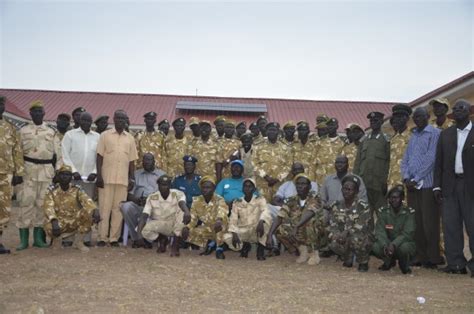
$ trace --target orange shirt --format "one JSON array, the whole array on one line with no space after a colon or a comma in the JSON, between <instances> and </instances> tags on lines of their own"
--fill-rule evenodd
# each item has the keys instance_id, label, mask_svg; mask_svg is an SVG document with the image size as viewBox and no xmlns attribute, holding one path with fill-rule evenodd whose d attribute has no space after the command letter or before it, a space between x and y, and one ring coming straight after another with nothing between
<instances>
[{"instance_id":1,"label":"orange shirt","mask_svg":"<svg viewBox=\"0 0 474 314\"><path fill-rule=\"evenodd\" d=\"M134 138L128 132L124 131L120 134L114 128L106 131L101 134L97 147L97 153L103 157L102 172L102 176L105 184L118 184L128 186L128 179L129 163L136 160L138 157Z\"/></svg>"}]
</instances>

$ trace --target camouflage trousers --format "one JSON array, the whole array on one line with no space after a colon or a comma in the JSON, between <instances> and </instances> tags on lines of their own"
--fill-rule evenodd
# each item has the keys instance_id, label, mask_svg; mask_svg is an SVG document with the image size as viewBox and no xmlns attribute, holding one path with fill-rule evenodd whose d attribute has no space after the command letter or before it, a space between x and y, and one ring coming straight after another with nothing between
<instances>
[{"instance_id":1,"label":"camouflage trousers","mask_svg":"<svg viewBox=\"0 0 474 314\"><path fill-rule=\"evenodd\" d=\"M414 241L412 242L406 242L395 248L395 252L394 256L395 260L400 260L408 262L416 255L416 246ZM377 258L382 259L385 263L390 264L391 259L384 255L384 247L385 243L380 242L382 241L377 241L373 246L372 252Z\"/></svg>"},{"instance_id":2,"label":"camouflage trousers","mask_svg":"<svg viewBox=\"0 0 474 314\"><path fill-rule=\"evenodd\" d=\"M299 246L304 245L308 246L310 252L314 249L319 250L324 241L326 237L326 229L315 226L315 221L316 220L312 219L299 229L296 235L296 237L292 237L291 234L294 228L294 225L289 223L282 223L277 229L275 234L277 238L286 248L290 253L296 252Z\"/></svg>"},{"instance_id":3,"label":"camouflage trousers","mask_svg":"<svg viewBox=\"0 0 474 314\"><path fill-rule=\"evenodd\" d=\"M342 242L340 243L333 240L330 242L329 246L332 251L338 255L345 261L351 260L354 253L356 256L356 263L368 263L370 254L372 247L373 242L369 235L365 235L350 233L342 236ZM336 233L333 235L333 239L337 238L342 233Z\"/></svg>"},{"instance_id":4,"label":"camouflage trousers","mask_svg":"<svg viewBox=\"0 0 474 314\"><path fill-rule=\"evenodd\" d=\"M72 235L78 232L78 233L83 234L87 233L91 230L92 222L92 215L83 210L73 219L63 219L58 216L58 221L61 233L61 237L64 238ZM44 226L45 231L49 237L53 238L52 231L52 226L51 222L47 222Z\"/></svg>"},{"instance_id":5,"label":"camouflage trousers","mask_svg":"<svg viewBox=\"0 0 474 314\"><path fill-rule=\"evenodd\" d=\"M257 187L261 195L265 197L266 201L271 204L274 195L275 195L278 190L278 189L282 183L281 182L274 185L272 187L268 186L268 182L264 179L257 176L256 181Z\"/></svg>"},{"instance_id":6,"label":"camouflage trousers","mask_svg":"<svg viewBox=\"0 0 474 314\"><path fill-rule=\"evenodd\" d=\"M19 212L18 219L16 224L18 228L41 227L43 226L45 218L42 207L47 189L51 182L34 181L24 177L24 182L20 186L18 193L19 207Z\"/></svg>"},{"instance_id":7,"label":"camouflage trousers","mask_svg":"<svg viewBox=\"0 0 474 314\"><path fill-rule=\"evenodd\" d=\"M181 236L182 229L184 228L183 219L183 213L179 208L179 212L174 219L164 220L149 220L144 227L142 231L142 236L151 243L158 238L160 234L166 236Z\"/></svg>"},{"instance_id":8,"label":"camouflage trousers","mask_svg":"<svg viewBox=\"0 0 474 314\"><path fill-rule=\"evenodd\" d=\"M271 226L264 222L264 232L262 237L258 237L256 231L257 225L252 226L238 227L236 232L241 242L239 245L235 246L233 245L232 240L233 236L232 232L229 232L224 235L224 239L225 243L229 246L229 248L235 251L241 251L243 242L255 243L259 243L265 246L266 244L266 240Z\"/></svg>"},{"instance_id":9,"label":"camouflage trousers","mask_svg":"<svg viewBox=\"0 0 474 314\"><path fill-rule=\"evenodd\" d=\"M207 245L208 240L216 241L217 246L221 246L224 242L224 235L226 231L225 229L217 233L213 230L213 226L200 225L190 230L188 241L189 242L198 246L203 247Z\"/></svg>"},{"instance_id":10,"label":"camouflage trousers","mask_svg":"<svg viewBox=\"0 0 474 314\"><path fill-rule=\"evenodd\" d=\"M13 191L11 183L12 175L6 174L0 174L0 232L3 231L4 226L6 226L10 219L11 201Z\"/></svg>"}]
</instances>

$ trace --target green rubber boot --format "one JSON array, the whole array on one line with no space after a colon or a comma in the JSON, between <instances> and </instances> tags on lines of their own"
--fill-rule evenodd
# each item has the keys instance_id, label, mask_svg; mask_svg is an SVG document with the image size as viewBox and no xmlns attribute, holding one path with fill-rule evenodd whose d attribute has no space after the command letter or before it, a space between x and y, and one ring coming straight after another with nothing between
<instances>
[{"instance_id":1,"label":"green rubber boot","mask_svg":"<svg viewBox=\"0 0 474 314\"><path fill-rule=\"evenodd\" d=\"M39 248L46 248L50 246L43 240L43 236L44 232L43 228L39 227L35 227L33 231L34 241L33 246Z\"/></svg>"},{"instance_id":2,"label":"green rubber boot","mask_svg":"<svg viewBox=\"0 0 474 314\"><path fill-rule=\"evenodd\" d=\"M28 248L29 244L29 228L21 228L19 229L20 241L20 245L15 249L18 251Z\"/></svg>"}]
</instances>

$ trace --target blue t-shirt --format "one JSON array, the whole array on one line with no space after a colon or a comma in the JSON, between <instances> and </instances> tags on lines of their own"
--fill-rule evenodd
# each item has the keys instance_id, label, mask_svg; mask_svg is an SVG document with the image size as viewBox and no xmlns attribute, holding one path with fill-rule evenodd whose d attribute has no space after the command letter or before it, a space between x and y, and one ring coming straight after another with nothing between
<instances>
[{"instance_id":1,"label":"blue t-shirt","mask_svg":"<svg viewBox=\"0 0 474 314\"><path fill-rule=\"evenodd\" d=\"M243 184L244 178L242 177L238 179L230 178L225 178L219 182L216 188L215 193L223 197L227 203L229 203L236 199L240 198L244 196L243 189Z\"/></svg>"},{"instance_id":2,"label":"blue t-shirt","mask_svg":"<svg viewBox=\"0 0 474 314\"><path fill-rule=\"evenodd\" d=\"M186 204L189 209L191 208L192 202L193 197L201 195L201 191L199 186L199 182L201 178L202 177L198 175L194 175L194 177L190 184L189 182L188 182L185 175L180 175L182 176L177 176L173 182L172 187L173 189L177 189L181 191L185 194L186 198Z\"/></svg>"}]
</instances>

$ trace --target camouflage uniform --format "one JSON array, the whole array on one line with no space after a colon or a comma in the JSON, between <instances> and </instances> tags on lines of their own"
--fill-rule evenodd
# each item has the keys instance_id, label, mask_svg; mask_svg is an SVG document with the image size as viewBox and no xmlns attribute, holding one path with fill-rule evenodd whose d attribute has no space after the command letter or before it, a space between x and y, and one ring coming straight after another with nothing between
<instances>
[{"instance_id":1,"label":"camouflage uniform","mask_svg":"<svg viewBox=\"0 0 474 314\"><path fill-rule=\"evenodd\" d=\"M389 205L378 209L379 212L377 216L378 218L375 229L375 236L376 240L373 247L373 252L376 257L383 259L386 264L390 264L390 260L384 255L384 247L392 243L395 247L395 259L403 260L408 263L416 253L416 246L414 238L416 225L415 222L415 213L414 209L404 206L400 210L397 215Z\"/></svg>"},{"instance_id":2,"label":"camouflage uniform","mask_svg":"<svg viewBox=\"0 0 474 314\"><path fill-rule=\"evenodd\" d=\"M4 118L0 120L0 155L1 159L0 166L0 232L2 231L4 226L9 222L12 194L13 192L11 183L13 175L20 176L24 176L24 166L22 148L21 148L19 136L14 126Z\"/></svg>"},{"instance_id":3,"label":"camouflage uniform","mask_svg":"<svg viewBox=\"0 0 474 314\"><path fill-rule=\"evenodd\" d=\"M345 261L351 261L353 252L356 254L356 261L360 264L368 262L373 242L373 236L371 232L372 217L369 206L367 203L360 200L356 200L351 208L346 208L345 203L338 201L332 207L330 216L329 231L330 248ZM342 244L335 241L336 237L342 237L343 241Z\"/></svg>"},{"instance_id":4,"label":"camouflage uniform","mask_svg":"<svg viewBox=\"0 0 474 314\"><path fill-rule=\"evenodd\" d=\"M143 155L146 153L151 153L154 155L156 168L161 169L165 169L166 165L165 154L165 149L164 145L166 136L159 130L156 130L152 132L142 131L138 132L135 136L134 135L138 154L138 158L135 163L136 169L141 169L142 165Z\"/></svg>"},{"instance_id":5,"label":"camouflage uniform","mask_svg":"<svg viewBox=\"0 0 474 314\"><path fill-rule=\"evenodd\" d=\"M183 137L182 139L178 139L174 136L168 136L165 141L166 165L165 172L172 177L178 176L184 172L183 163L183 157L188 154L189 142L189 137Z\"/></svg>"},{"instance_id":6,"label":"camouflage uniform","mask_svg":"<svg viewBox=\"0 0 474 314\"><path fill-rule=\"evenodd\" d=\"M316 162L314 174L313 176L318 185L322 185L326 176L334 172L334 162L337 156L341 154L342 149L344 145L344 141L338 136L334 137L335 138L327 137L319 140L318 144L316 145L314 154Z\"/></svg>"},{"instance_id":7,"label":"camouflage uniform","mask_svg":"<svg viewBox=\"0 0 474 314\"><path fill-rule=\"evenodd\" d=\"M62 162L60 142L56 132L44 123L40 125L29 124L20 129L20 138L25 160L25 172L24 181L21 185L18 192L19 208L19 214L17 224L17 228L28 228L33 225L35 227L42 227L44 223L44 214L42 208L44 197L55 173L52 162L56 154L56 168L59 168ZM29 158L45 162L52 161L45 164L36 163L26 160Z\"/></svg>"},{"instance_id":8,"label":"camouflage uniform","mask_svg":"<svg viewBox=\"0 0 474 314\"><path fill-rule=\"evenodd\" d=\"M407 129L402 133L397 133L391 138L390 147L390 162L388 178L388 189L396 185L403 184L403 180L401 172L401 162L402 160L411 135L409 130Z\"/></svg>"},{"instance_id":9,"label":"camouflage uniform","mask_svg":"<svg viewBox=\"0 0 474 314\"><path fill-rule=\"evenodd\" d=\"M266 200L263 196L253 196L249 203L243 197L236 200L233 203L232 211L230 216L228 232L224 236L224 240L232 250L238 251L242 249L242 242L259 243L265 246L268 233L272 223L272 218L268 208ZM264 220L264 233L262 237L257 236L256 228L260 220ZM240 245L238 247L234 247L232 240L233 236L232 233L236 233L241 241Z\"/></svg>"},{"instance_id":10,"label":"camouflage uniform","mask_svg":"<svg viewBox=\"0 0 474 314\"><path fill-rule=\"evenodd\" d=\"M51 221L57 218L61 232L62 237L76 233L85 234L91 230L92 222L92 213L97 207L93 200L91 199L79 185L70 185L67 191L63 191L59 184L49 186L44 198L43 209L47 222L44 226L46 233L52 238L52 226Z\"/></svg>"},{"instance_id":11,"label":"camouflage uniform","mask_svg":"<svg viewBox=\"0 0 474 314\"><path fill-rule=\"evenodd\" d=\"M318 250L322 246L324 241L326 232L324 214L319 196L313 192L310 192L307 197L303 206L300 205L300 199L297 195L284 200L284 202L277 215L282 219L282 223L277 229L275 234L278 240L292 253L296 251L300 245L306 245L311 253L313 249ZM299 229L296 235L296 243L290 236L294 228L299 222L304 212L312 210L315 214L315 216Z\"/></svg>"},{"instance_id":12,"label":"camouflage uniform","mask_svg":"<svg viewBox=\"0 0 474 314\"><path fill-rule=\"evenodd\" d=\"M224 161L229 159L229 158L234 152L238 151L241 145L241 141L239 139L235 138L223 138L217 142L220 144L220 151L219 162L224 162ZM225 166L222 169L222 178L224 178L231 177L230 164L230 163Z\"/></svg>"},{"instance_id":13,"label":"camouflage uniform","mask_svg":"<svg viewBox=\"0 0 474 314\"><path fill-rule=\"evenodd\" d=\"M202 195L193 198L192 206L190 210L191 216L191 221L187 226L189 229L189 235L188 242L189 242L201 247L205 247L208 240L216 241L218 247L224 243L224 235L227 231L228 221L228 207L223 197L216 194L215 193L209 203L207 203ZM222 230L216 233L214 230L214 225L219 217L222 221Z\"/></svg>"},{"instance_id":14,"label":"camouflage uniform","mask_svg":"<svg viewBox=\"0 0 474 314\"><path fill-rule=\"evenodd\" d=\"M299 162L304 166L305 174L313 181L315 180L314 176L315 172L314 166L315 168L314 156L316 140L312 139L308 139L305 145L298 140L293 144L293 162Z\"/></svg>"},{"instance_id":15,"label":"camouflage uniform","mask_svg":"<svg viewBox=\"0 0 474 314\"><path fill-rule=\"evenodd\" d=\"M267 140L264 140L256 149L253 162L256 178L257 187L263 196L266 198L267 202L271 202L272 199L278 188L288 175L293 162L290 150L288 146L277 140L274 144ZM268 186L268 182L263 178L267 175L280 181L280 182L270 187Z\"/></svg>"},{"instance_id":16,"label":"camouflage uniform","mask_svg":"<svg viewBox=\"0 0 474 314\"><path fill-rule=\"evenodd\" d=\"M254 165L253 160L255 152L255 151L252 144L251 149L246 153L244 148L242 147L239 148L240 155L240 159L244 162L244 170L243 174L244 178L254 178Z\"/></svg>"},{"instance_id":17,"label":"camouflage uniform","mask_svg":"<svg viewBox=\"0 0 474 314\"><path fill-rule=\"evenodd\" d=\"M196 169L195 173L201 175L202 177L207 176L211 176L216 179L216 169L215 165L219 160L219 147L218 143L210 139L204 141L200 138L190 145L189 154L197 158Z\"/></svg>"},{"instance_id":18,"label":"camouflage uniform","mask_svg":"<svg viewBox=\"0 0 474 314\"><path fill-rule=\"evenodd\" d=\"M444 130L455 124L453 121L448 118L446 118L446 119L442 125L440 127L436 122L436 118L435 118L431 120L429 124L433 125L432 126L441 130Z\"/></svg>"},{"instance_id":19,"label":"camouflage uniform","mask_svg":"<svg viewBox=\"0 0 474 314\"><path fill-rule=\"evenodd\" d=\"M358 146L354 143L350 143L346 142L341 151L341 155L347 156L348 160L349 167L348 171L351 172L354 166L357 153Z\"/></svg>"}]
</instances>

